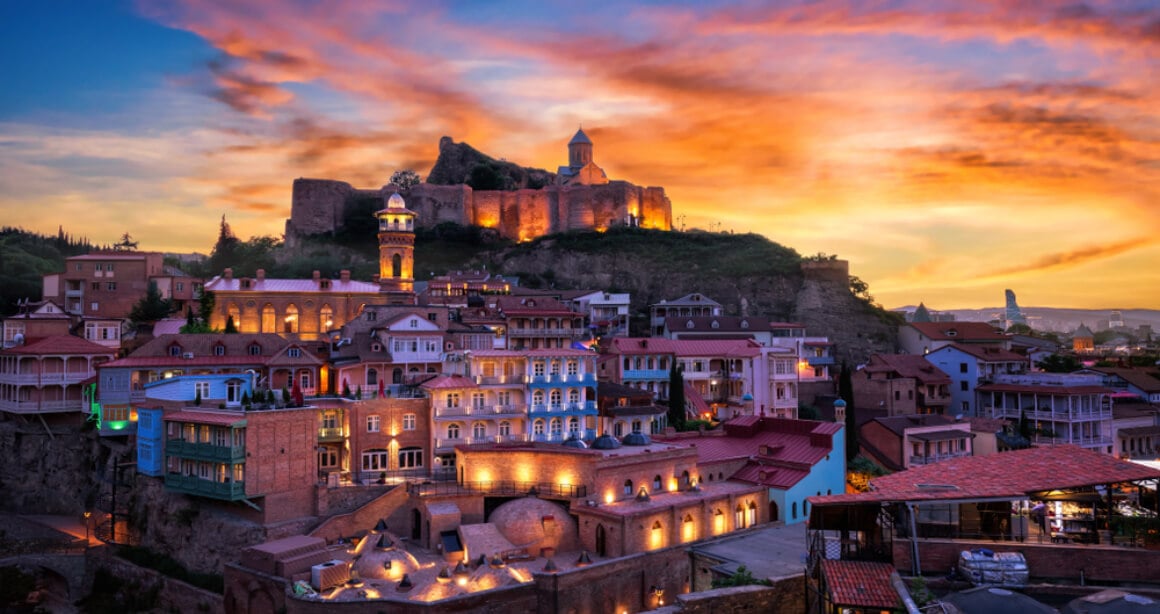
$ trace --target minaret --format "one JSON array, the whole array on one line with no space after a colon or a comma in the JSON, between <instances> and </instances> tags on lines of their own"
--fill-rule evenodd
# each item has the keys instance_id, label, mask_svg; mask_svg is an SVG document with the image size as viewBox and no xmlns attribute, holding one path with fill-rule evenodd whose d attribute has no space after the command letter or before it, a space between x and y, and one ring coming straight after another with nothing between
<instances>
[{"instance_id":1,"label":"minaret","mask_svg":"<svg viewBox=\"0 0 1160 614\"><path fill-rule=\"evenodd\" d=\"M399 194L395 193L388 199L387 208L374 213L379 222L379 230L378 234L380 263L380 291L387 296L388 304L414 304L415 300L414 291L413 262L414 242L414 225L415 213L407 209L404 200Z\"/></svg>"}]
</instances>

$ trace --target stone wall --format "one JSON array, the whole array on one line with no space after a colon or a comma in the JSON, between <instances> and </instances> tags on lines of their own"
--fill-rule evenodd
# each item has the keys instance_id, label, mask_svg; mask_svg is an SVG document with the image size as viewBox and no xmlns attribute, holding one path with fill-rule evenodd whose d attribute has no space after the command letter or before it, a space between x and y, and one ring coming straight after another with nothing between
<instances>
[{"instance_id":1,"label":"stone wall","mask_svg":"<svg viewBox=\"0 0 1160 614\"><path fill-rule=\"evenodd\" d=\"M672 229L671 203L661 187L640 187L624 181L613 181L603 185L551 186L540 189L524 189L505 191L477 191L466 185L440 185L424 183L409 188L404 194L408 208L415 212L418 226L430 228L445 222L496 229L502 236L515 240L529 240L544 235L573 230L588 230L628 224L630 216L640 225L650 228ZM379 198L384 200L397 189L389 185L369 190L356 189L344 182L320 179L297 179L294 183L290 218L286 225L286 240L301 236L332 233L342 229L347 212L359 198Z\"/></svg>"},{"instance_id":2,"label":"stone wall","mask_svg":"<svg viewBox=\"0 0 1160 614\"><path fill-rule=\"evenodd\" d=\"M50 426L51 432L38 421L24 422L20 419L0 421L0 490L5 494L0 499L0 510L18 513L79 515L92 508L98 488L92 472L104 456L95 431L83 431L79 414L75 424Z\"/></svg>"},{"instance_id":3,"label":"stone wall","mask_svg":"<svg viewBox=\"0 0 1160 614\"><path fill-rule=\"evenodd\" d=\"M400 508L406 504L408 500L406 488L400 485L394 487L352 512L330 517L320 525L310 532L310 536L326 539L328 543L332 543L339 537L353 535L358 532L371 530L380 519L388 519ZM397 528L391 527L395 533L401 533Z\"/></svg>"},{"instance_id":4,"label":"stone wall","mask_svg":"<svg viewBox=\"0 0 1160 614\"><path fill-rule=\"evenodd\" d=\"M771 587L756 585L715 589L702 592L677 595L675 607L671 610L684 614L716 614L722 612L728 612L732 614L799 614L806 611L804 577L803 575L784 579Z\"/></svg>"},{"instance_id":5,"label":"stone wall","mask_svg":"<svg viewBox=\"0 0 1160 614\"><path fill-rule=\"evenodd\" d=\"M138 583L144 592L159 584L157 611L184 612L201 612L209 614L224 614L224 606L222 596L164 575L154 570L138 566L130 562L112 555L90 557L88 561L121 579Z\"/></svg>"}]
</instances>

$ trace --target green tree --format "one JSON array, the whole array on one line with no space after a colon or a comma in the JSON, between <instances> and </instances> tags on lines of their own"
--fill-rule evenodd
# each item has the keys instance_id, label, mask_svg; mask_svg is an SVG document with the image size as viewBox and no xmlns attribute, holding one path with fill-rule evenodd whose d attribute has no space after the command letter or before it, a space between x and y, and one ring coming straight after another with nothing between
<instances>
[{"instance_id":1,"label":"green tree","mask_svg":"<svg viewBox=\"0 0 1160 614\"><path fill-rule=\"evenodd\" d=\"M735 587L753 585L761 585L770 586L773 584L767 579L757 579L745 565L739 565L736 572L727 578L721 579L714 579L712 582L712 588L720 588Z\"/></svg>"},{"instance_id":2,"label":"green tree","mask_svg":"<svg viewBox=\"0 0 1160 614\"><path fill-rule=\"evenodd\" d=\"M209 270L214 274L219 274L227 268L231 268L236 263L240 262L241 241L236 237L223 214L219 228L219 236L209 259Z\"/></svg>"},{"instance_id":3,"label":"green tree","mask_svg":"<svg viewBox=\"0 0 1160 614\"><path fill-rule=\"evenodd\" d=\"M224 330L224 334L237 334L238 330L235 323L232 315L228 315L227 318Z\"/></svg>"},{"instance_id":4,"label":"green tree","mask_svg":"<svg viewBox=\"0 0 1160 614\"><path fill-rule=\"evenodd\" d=\"M150 282L145 296L136 303L130 311L129 317L134 323L153 322L168 317L172 311L172 305L170 301L162 298L155 282Z\"/></svg>"},{"instance_id":5,"label":"green tree","mask_svg":"<svg viewBox=\"0 0 1160 614\"><path fill-rule=\"evenodd\" d=\"M1035 429L1028 416L1025 408L1021 414L1019 425L1019 435L1025 440L1030 441L1033 433Z\"/></svg>"},{"instance_id":6,"label":"green tree","mask_svg":"<svg viewBox=\"0 0 1160 614\"><path fill-rule=\"evenodd\" d=\"M859 447L855 414L854 398L852 380L852 372L847 363L843 361L839 379L839 396L846 403L845 420L845 433L847 462L851 461L858 455Z\"/></svg>"},{"instance_id":7,"label":"green tree","mask_svg":"<svg viewBox=\"0 0 1160 614\"><path fill-rule=\"evenodd\" d=\"M1007 328L1006 333L1011 334L1019 334L1033 336L1035 332L1030 326L1024 323L1016 323L1011 325Z\"/></svg>"},{"instance_id":8,"label":"green tree","mask_svg":"<svg viewBox=\"0 0 1160 614\"><path fill-rule=\"evenodd\" d=\"M1037 367L1047 372L1058 373L1069 373L1080 369L1083 366L1075 356L1067 355L1052 354L1044 358L1045 359L1036 363Z\"/></svg>"},{"instance_id":9,"label":"green tree","mask_svg":"<svg viewBox=\"0 0 1160 614\"><path fill-rule=\"evenodd\" d=\"M799 404L798 413L798 418L805 420L821 420L821 413L814 405Z\"/></svg>"},{"instance_id":10,"label":"green tree","mask_svg":"<svg viewBox=\"0 0 1160 614\"><path fill-rule=\"evenodd\" d=\"M206 290L203 287L200 291L198 297L198 302L199 306L198 315L202 323L208 327L216 306L216 296L212 291Z\"/></svg>"},{"instance_id":11,"label":"green tree","mask_svg":"<svg viewBox=\"0 0 1160 614\"><path fill-rule=\"evenodd\" d=\"M503 190L505 186L505 178L497 169L494 165L486 163L476 164L471 170L469 178L466 183L475 190Z\"/></svg>"},{"instance_id":12,"label":"green tree","mask_svg":"<svg viewBox=\"0 0 1160 614\"><path fill-rule=\"evenodd\" d=\"M394 172L390 179L390 183L398 186L405 191L412 187L421 183L421 178L416 172L410 169L402 169Z\"/></svg>"},{"instance_id":13,"label":"green tree","mask_svg":"<svg viewBox=\"0 0 1160 614\"><path fill-rule=\"evenodd\" d=\"M200 391L200 390L195 393L194 405L199 407L202 403L202 397Z\"/></svg>"},{"instance_id":14,"label":"green tree","mask_svg":"<svg viewBox=\"0 0 1160 614\"><path fill-rule=\"evenodd\" d=\"M669 425L680 431L685 428L686 420L686 403L683 374L678 361L673 359L669 375L669 408L667 414L667 418Z\"/></svg>"}]
</instances>

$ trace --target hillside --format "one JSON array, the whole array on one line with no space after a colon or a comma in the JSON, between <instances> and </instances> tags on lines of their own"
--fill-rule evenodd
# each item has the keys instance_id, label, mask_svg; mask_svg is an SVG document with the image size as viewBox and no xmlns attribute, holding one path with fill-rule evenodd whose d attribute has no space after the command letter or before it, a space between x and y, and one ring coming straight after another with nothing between
<instances>
[{"instance_id":1,"label":"hillside","mask_svg":"<svg viewBox=\"0 0 1160 614\"><path fill-rule=\"evenodd\" d=\"M561 289L599 289L632 293L632 330L646 329L648 305L697 291L723 304L728 315L767 316L774 320L802 322L810 335L827 335L838 344L840 356L862 361L872 352L894 351L897 319L851 293L848 279L837 280L802 274L802 258L795 251L772 242L760 235L695 232L670 232L625 228L601 233L593 232L553 235L528 243L480 251L470 264L508 275L520 275L529 286L548 285Z\"/></svg>"}]
</instances>

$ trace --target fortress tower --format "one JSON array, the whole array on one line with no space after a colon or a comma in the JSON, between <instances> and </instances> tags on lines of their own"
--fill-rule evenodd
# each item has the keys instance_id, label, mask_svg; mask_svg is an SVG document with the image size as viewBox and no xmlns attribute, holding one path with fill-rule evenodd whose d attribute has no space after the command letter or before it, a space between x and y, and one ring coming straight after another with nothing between
<instances>
[{"instance_id":1,"label":"fortress tower","mask_svg":"<svg viewBox=\"0 0 1160 614\"><path fill-rule=\"evenodd\" d=\"M386 295L388 304L413 304L415 299L413 270L414 234L415 213L407 209L403 198L397 193L388 198L387 207L375 213L379 223L379 230L378 234L380 263L380 292Z\"/></svg>"}]
</instances>

